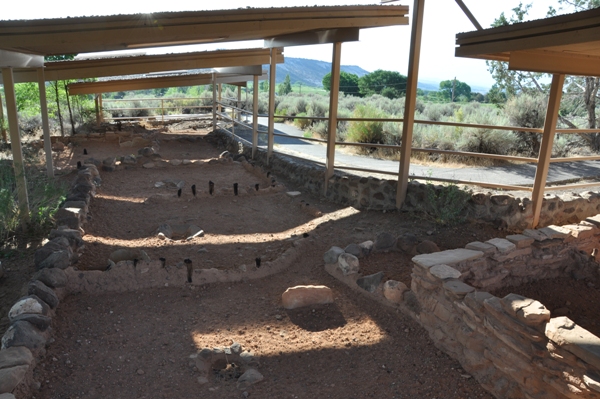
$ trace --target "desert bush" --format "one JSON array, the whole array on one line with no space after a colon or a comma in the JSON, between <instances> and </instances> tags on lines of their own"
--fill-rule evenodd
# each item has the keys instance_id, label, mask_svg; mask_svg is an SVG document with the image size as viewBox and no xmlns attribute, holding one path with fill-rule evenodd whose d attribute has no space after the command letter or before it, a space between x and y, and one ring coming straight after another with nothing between
<instances>
[{"instance_id":1,"label":"desert bush","mask_svg":"<svg viewBox=\"0 0 600 399\"><path fill-rule=\"evenodd\" d=\"M311 131L312 135L318 138L325 139L327 138L328 126L327 122L325 121L319 121L315 123L310 127L310 133Z\"/></svg>"},{"instance_id":2,"label":"desert bush","mask_svg":"<svg viewBox=\"0 0 600 399\"><path fill-rule=\"evenodd\" d=\"M351 121L348 127L347 140L353 142L383 144L383 122L375 121ZM386 116L384 112L370 105L358 105L352 114L353 118L385 118Z\"/></svg>"},{"instance_id":3,"label":"desert bush","mask_svg":"<svg viewBox=\"0 0 600 399\"><path fill-rule=\"evenodd\" d=\"M544 125L547 103L546 98L541 95L536 95L523 94L511 97L505 104L504 111L509 120L511 125L521 127L538 128L542 128ZM520 153L531 155L538 155L541 143L541 135L536 133L531 133L520 131L514 132L518 138L518 149Z\"/></svg>"},{"instance_id":4,"label":"desert bush","mask_svg":"<svg viewBox=\"0 0 600 399\"><path fill-rule=\"evenodd\" d=\"M312 121L311 119L305 119L295 118L293 124L298 128L304 130L306 129L311 125ZM295 116L299 116L303 117L307 116L306 113L300 113Z\"/></svg>"}]
</instances>

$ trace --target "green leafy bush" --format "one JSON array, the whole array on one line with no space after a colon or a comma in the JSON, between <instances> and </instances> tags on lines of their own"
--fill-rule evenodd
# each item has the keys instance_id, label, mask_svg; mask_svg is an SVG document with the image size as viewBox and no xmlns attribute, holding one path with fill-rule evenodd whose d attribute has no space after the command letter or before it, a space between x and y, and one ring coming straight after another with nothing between
<instances>
[{"instance_id":1,"label":"green leafy bush","mask_svg":"<svg viewBox=\"0 0 600 399\"><path fill-rule=\"evenodd\" d=\"M365 143L383 144L384 140L383 128L384 122L378 121L351 121L348 127L347 140L352 142ZM358 105L352 114L353 118L386 118L387 116L384 112L370 105Z\"/></svg>"}]
</instances>

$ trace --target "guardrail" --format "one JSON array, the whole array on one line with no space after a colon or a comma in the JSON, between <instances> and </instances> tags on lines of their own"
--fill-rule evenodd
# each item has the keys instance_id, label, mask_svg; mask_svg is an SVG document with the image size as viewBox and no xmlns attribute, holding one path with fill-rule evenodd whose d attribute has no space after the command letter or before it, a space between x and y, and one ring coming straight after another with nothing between
<instances>
[{"instance_id":1,"label":"guardrail","mask_svg":"<svg viewBox=\"0 0 600 399\"><path fill-rule=\"evenodd\" d=\"M203 109L212 110L212 105L202 105L202 101L208 100L206 98L198 97L190 98L146 98L124 99L103 99L101 112L118 113L125 111L134 111L148 114L146 115L137 115L110 117L103 118L106 120L130 120L155 119L160 117L163 122L166 119L185 118L187 114L181 113L174 115L170 115L170 110L181 110L185 109L194 110L199 110ZM160 104L156 106L144 107L105 107L106 103L134 103L138 102L155 102ZM181 102L181 105L174 105ZM161 112L153 112L159 110Z\"/></svg>"}]
</instances>

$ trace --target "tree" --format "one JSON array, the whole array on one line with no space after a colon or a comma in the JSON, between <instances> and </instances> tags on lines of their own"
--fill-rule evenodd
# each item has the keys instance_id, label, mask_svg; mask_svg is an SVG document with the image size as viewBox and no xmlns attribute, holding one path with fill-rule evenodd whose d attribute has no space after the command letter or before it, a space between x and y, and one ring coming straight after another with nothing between
<instances>
[{"instance_id":1,"label":"tree","mask_svg":"<svg viewBox=\"0 0 600 399\"><path fill-rule=\"evenodd\" d=\"M340 71L340 91L347 95L357 96L361 96L359 88L359 79L358 75L349 73L348 72ZM322 81L323 86L325 90L330 91L331 89L331 73L327 73L324 77Z\"/></svg>"},{"instance_id":2,"label":"tree","mask_svg":"<svg viewBox=\"0 0 600 399\"><path fill-rule=\"evenodd\" d=\"M466 97L468 102L471 95L471 87L467 84L458 80L454 79L455 80L447 80L440 82L439 88L441 93L445 99L454 102L458 100L462 96Z\"/></svg>"},{"instance_id":3,"label":"tree","mask_svg":"<svg viewBox=\"0 0 600 399\"><path fill-rule=\"evenodd\" d=\"M406 91L407 77L397 72L393 71L378 70L376 71L365 75L359 79L359 87L360 93L364 96L370 96L374 94L380 94L390 98L398 98L405 94Z\"/></svg>"},{"instance_id":4,"label":"tree","mask_svg":"<svg viewBox=\"0 0 600 399\"><path fill-rule=\"evenodd\" d=\"M497 83L499 89L505 92L508 97L514 96L521 93L534 95L541 94L548 95L549 90L548 85L541 83L541 79L550 75L546 74L518 71L509 71L507 62L487 61L488 69ZM565 81L566 94L563 98L563 103L572 102L570 108L574 110L584 107L587 115L587 128L593 129L597 127L596 107L600 85L600 79L596 77L580 77L568 76ZM557 15L558 11L571 12L582 11L600 7L600 0L558 0L559 10L549 7L547 15L551 17ZM502 26L523 21L532 4L525 5L521 3L512 10L514 15L507 19L503 12L491 26ZM582 134L581 136L594 151L600 151L600 132L590 134ZM572 114L566 116L562 109L559 115L559 120L568 127L574 129L578 126L570 120L578 115Z\"/></svg>"},{"instance_id":5,"label":"tree","mask_svg":"<svg viewBox=\"0 0 600 399\"><path fill-rule=\"evenodd\" d=\"M59 84L56 80L53 85L55 98L60 125L61 131L61 135L64 136L64 128L62 116L60 108L60 103ZM57 55L45 56L44 59L46 61L60 61L71 60L75 58L76 54L66 54L64 55ZM63 81L63 85L66 98L68 106L69 114L72 127L72 133L75 134L74 121L70 104L69 95L67 87L68 83L67 81Z\"/></svg>"},{"instance_id":6,"label":"tree","mask_svg":"<svg viewBox=\"0 0 600 399\"><path fill-rule=\"evenodd\" d=\"M292 89L291 82L289 74L287 74L284 80L284 82L280 83L278 87L278 94L281 95L286 95L292 92Z\"/></svg>"}]
</instances>

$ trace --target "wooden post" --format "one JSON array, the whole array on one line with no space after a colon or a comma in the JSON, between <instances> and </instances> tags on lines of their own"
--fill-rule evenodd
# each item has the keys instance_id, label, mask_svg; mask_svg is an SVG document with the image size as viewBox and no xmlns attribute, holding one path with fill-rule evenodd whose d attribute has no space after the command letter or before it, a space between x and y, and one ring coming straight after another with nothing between
<instances>
[{"instance_id":1,"label":"wooden post","mask_svg":"<svg viewBox=\"0 0 600 399\"><path fill-rule=\"evenodd\" d=\"M4 114L2 96L0 93L0 133L2 137L3 140L7 143L8 143L7 133L5 129L4 120Z\"/></svg>"},{"instance_id":2,"label":"wooden post","mask_svg":"<svg viewBox=\"0 0 600 399\"><path fill-rule=\"evenodd\" d=\"M560 104L565 75L561 74L554 74L552 80L550 93L544 127L540 151L539 153L534 185L532 194L533 208L533 213L532 228L537 227L539 223L544 193L550 162Z\"/></svg>"},{"instance_id":3,"label":"wooden post","mask_svg":"<svg viewBox=\"0 0 600 399\"><path fill-rule=\"evenodd\" d=\"M2 68L2 72L4 87L6 98L7 114L9 125L9 130L11 141L11 149L13 156L13 165L16 181L19 204L19 216L22 222L26 222L30 221L26 178L21 145L19 133L18 118L12 68Z\"/></svg>"},{"instance_id":4,"label":"wooden post","mask_svg":"<svg viewBox=\"0 0 600 399\"><path fill-rule=\"evenodd\" d=\"M222 113L222 104L221 106L222 100L222 85L220 82L218 85L218 112L221 113Z\"/></svg>"},{"instance_id":5,"label":"wooden post","mask_svg":"<svg viewBox=\"0 0 600 399\"><path fill-rule=\"evenodd\" d=\"M38 68L37 71L38 82L40 97L41 112L44 142L44 148L46 157L47 175L50 178L54 178L52 155L48 113L47 105L46 90L44 72L44 68Z\"/></svg>"},{"instance_id":6,"label":"wooden post","mask_svg":"<svg viewBox=\"0 0 600 399\"><path fill-rule=\"evenodd\" d=\"M98 96L98 100L100 115L100 121L103 122L104 122L103 108L103 97L101 92Z\"/></svg>"},{"instance_id":7,"label":"wooden post","mask_svg":"<svg viewBox=\"0 0 600 399\"><path fill-rule=\"evenodd\" d=\"M411 34L411 40L408 71L405 105L402 132L402 140L400 152L400 158L396 199L396 207L400 209L405 199L408 186L408 181L413 134L415 106L416 106L417 88L422 32L425 0L414 0Z\"/></svg>"},{"instance_id":8,"label":"wooden post","mask_svg":"<svg viewBox=\"0 0 600 399\"><path fill-rule=\"evenodd\" d=\"M95 94L94 99L95 110L96 118L96 125L99 126L100 126L100 114L99 101L98 94Z\"/></svg>"},{"instance_id":9,"label":"wooden post","mask_svg":"<svg viewBox=\"0 0 600 399\"><path fill-rule=\"evenodd\" d=\"M256 154L258 142L258 113L259 91L259 80L257 74L253 78L253 127L252 150L252 158L254 159Z\"/></svg>"},{"instance_id":10,"label":"wooden post","mask_svg":"<svg viewBox=\"0 0 600 399\"><path fill-rule=\"evenodd\" d=\"M331 77L330 97L328 127L328 135L326 155L326 169L323 194L326 195L328 188L329 179L334 175L335 151L335 146L337 126L337 117L339 93L340 67L341 51L342 42L337 42L333 44L332 64Z\"/></svg>"},{"instance_id":11,"label":"wooden post","mask_svg":"<svg viewBox=\"0 0 600 399\"><path fill-rule=\"evenodd\" d=\"M161 99L161 118L163 125L164 123L164 99Z\"/></svg>"},{"instance_id":12,"label":"wooden post","mask_svg":"<svg viewBox=\"0 0 600 399\"><path fill-rule=\"evenodd\" d=\"M241 108L241 86L237 86L237 102L236 106L237 108ZM236 110L237 120L240 121L241 121L241 112L238 110Z\"/></svg>"},{"instance_id":13,"label":"wooden post","mask_svg":"<svg viewBox=\"0 0 600 399\"><path fill-rule=\"evenodd\" d=\"M268 137L267 160L267 165L269 164L271 156L273 151L274 139L274 124L275 102L276 71L276 48L270 48L270 60L269 83L269 101L268 124Z\"/></svg>"},{"instance_id":14,"label":"wooden post","mask_svg":"<svg viewBox=\"0 0 600 399\"><path fill-rule=\"evenodd\" d=\"M216 90L217 90L216 84L215 73L213 73L212 76L213 104L212 110L213 118L213 131L214 133L217 129L217 94Z\"/></svg>"}]
</instances>

